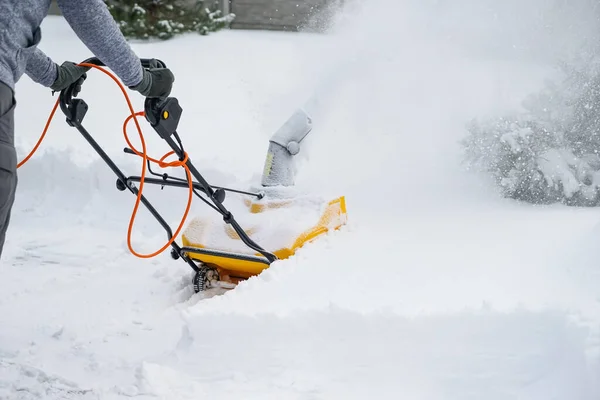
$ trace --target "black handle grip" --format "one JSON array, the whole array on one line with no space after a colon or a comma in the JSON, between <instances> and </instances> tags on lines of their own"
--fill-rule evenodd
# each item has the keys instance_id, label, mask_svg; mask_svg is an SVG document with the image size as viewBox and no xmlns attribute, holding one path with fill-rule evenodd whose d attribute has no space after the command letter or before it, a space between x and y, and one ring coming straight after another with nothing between
<instances>
[{"instance_id":1,"label":"black handle grip","mask_svg":"<svg viewBox=\"0 0 600 400\"><path fill-rule=\"evenodd\" d=\"M150 68L166 68L166 64L162 61L157 59L141 59L142 66L147 69Z\"/></svg>"},{"instance_id":2,"label":"black handle grip","mask_svg":"<svg viewBox=\"0 0 600 400\"><path fill-rule=\"evenodd\" d=\"M99 66L105 66L105 64L96 57L91 57L81 62L82 65L84 63L89 64L93 64Z\"/></svg>"},{"instance_id":3,"label":"black handle grip","mask_svg":"<svg viewBox=\"0 0 600 400\"><path fill-rule=\"evenodd\" d=\"M143 68L166 68L166 64L162 60L151 58L142 58L140 60ZM84 63L93 64L99 66L107 66L96 57L91 57L81 62Z\"/></svg>"},{"instance_id":4,"label":"black handle grip","mask_svg":"<svg viewBox=\"0 0 600 400\"><path fill-rule=\"evenodd\" d=\"M71 112L68 108L72 105L73 97L76 97L86 77L85 73L78 81L73 83L68 87L60 91L60 105L61 109L66 115L70 115ZM144 69L153 68L166 68L166 64L160 60L152 58L147 59L145 58L139 59ZM79 64L92 64L102 68L106 66L98 57L90 57ZM132 151L131 154L135 154Z\"/></svg>"}]
</instances>

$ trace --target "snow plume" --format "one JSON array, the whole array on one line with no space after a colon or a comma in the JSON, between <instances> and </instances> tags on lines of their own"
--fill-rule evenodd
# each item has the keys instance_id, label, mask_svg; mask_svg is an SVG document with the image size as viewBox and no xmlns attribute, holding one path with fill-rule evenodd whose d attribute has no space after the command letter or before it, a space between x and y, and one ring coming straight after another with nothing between
<instances>
[{"instance_id":1,"label":"snow plume","mask_svg":"<svg viewBox=\"0 0 600 400\"><path fill-rule=\"evenodd\" d=\"M600 42L591 34L596 12L594 2L584 0L567 4L558 1L506 2L467 0L452 2L404 0L400 1L377 0L370 2L346 1L332 23L325 41L307 52L305 74L296 81L303 94L307 93L306 87L316 88L315 128L301 154L308 161L300 169L298 185L311 185L315 182L328 189L355 194L356 201L372 202L372 194L365 187L386 188L388 195L381 200L407 206L469 201L472 197L482 195L480 184L460 170L461 158L459 142L467 133L466 125L473 118L500 114L519 107L523 98L543 87L545 80L554 76L556 63L578 53L590 43ZM347 174L358 163L360 167L357 173ZM321 168L323 160L329 160L328 169Z\"/></svg>"}]
</instances>

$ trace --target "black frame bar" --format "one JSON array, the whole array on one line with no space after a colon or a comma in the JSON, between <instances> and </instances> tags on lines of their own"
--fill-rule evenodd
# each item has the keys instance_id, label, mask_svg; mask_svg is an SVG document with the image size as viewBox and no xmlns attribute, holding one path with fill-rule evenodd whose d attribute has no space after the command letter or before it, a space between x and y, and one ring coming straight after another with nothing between
<instances>
[{"instance_id":1,"label":"black frame bar","mask_svg":"<svg viewBox=\"0 0 600 400\"><path fill-rule=\"evenodd\" d=\"M199 268L193 260L188 256L188 252L217 255L230 258L261 262L269 264L277 260L275 255L265 250L250 238L223 204L225 196L224 188L214 187L209 184L193 164L188 154L186 165L195 179L192 184L195 190L203 192L212 204L214 209L222 215L225 223L230 224L245 244L250 248L261 254L265 257L249 256L212 250L181 247L173 240L171 254L174 259L181 258L197 273ZM140 193L135 183L141 181L141 176L126 176L82 125L83 120L88 110L88 106L84 100L75 98L87 76L83 75L79 80L60 92L60 107L66 117L66 122L71 126L77 129L83 137L117 176L117 189L123 191L127 189L136 196ZM185 154L182 143L176 130L182 110L176 98L172 97L165 98L146 98L145 105L145 117L155 130L166 142L180 160L185 160ZM143 178L145 183L163 186L181 187L188 188L190 183L186 179L172 178L165 174L162 179L147 177ZM170 241L173 236L172 228L143 194L140 201L165 230ZM154 66L167 67L162 61L154 59L141 59L144 69ZM105 66L98 58L93 57L82 62L101 66ZM132 149L124 149L128 153L133 153ZM254 195L261 199L262 195L258 194Z\"/></svg>"}]
</instances>

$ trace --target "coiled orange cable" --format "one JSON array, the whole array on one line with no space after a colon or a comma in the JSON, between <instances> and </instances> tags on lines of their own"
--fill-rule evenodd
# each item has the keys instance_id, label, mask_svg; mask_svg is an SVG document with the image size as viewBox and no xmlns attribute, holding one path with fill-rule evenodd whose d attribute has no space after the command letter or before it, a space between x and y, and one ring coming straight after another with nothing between
<instances>
[{"instance_id":1,"label":"coiled orange cable","mask_svg":"<svg viewBox=\"0 0 600 400\"><path fill-rule=\"evenodd\" d=\"M168 162L164 160L175 153L172 151L166 154L158 160L148 156L146 150L146 146L143 133L139 123L137 117L146 115L143 111L139 112L134 111L131 101L125 88L116 76L107 70L99 66L88 63L80 63L79 65L98 69L110 77L120 87L131 113L124 122L123 127L123 132L125 140L134 153L143 159L142 170L138 192L128 227L127 240L128 247L131 253L140 258L151 258L157 256L170 246L177 237L182 229L191 208L194 190L192 176L190 171L186 164L189 156L184 151L184 159ZM131 244L131 239L135 218L141 202L146 172L147 161L155 163L161 168L174 167L182 166L185 170L189 186L189 193L186 208L180 223L173 235L165 245L157 251L147 254L141 254L135 251ZM17 164L17 168L19 168L29 161L38 149L47 134L50 124L60 103L58 98L49 116L43 131L35 146L27 156ZM133 118L141 141L142 151L138 151L130 142L127 131L127 125Z\"/></svg>"}]
</instances>

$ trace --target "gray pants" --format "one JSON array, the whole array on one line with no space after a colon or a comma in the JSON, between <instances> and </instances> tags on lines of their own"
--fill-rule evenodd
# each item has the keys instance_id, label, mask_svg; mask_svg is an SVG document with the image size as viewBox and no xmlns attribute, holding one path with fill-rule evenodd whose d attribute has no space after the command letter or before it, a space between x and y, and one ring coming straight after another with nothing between
<instances>
[{"instance_id":1,"label":"gray pants","mask_svg":"<svg viewBox=\"0 0 600 400\"><path fill-rule=\"evenodd\" d=\"M14 145L14 111L16 104L13 91L0 81L0 260L2 255L6 234L10 220L11 210L15 199L15 195L17 184L17 157Z\"/></svg>"}]
</instances>

